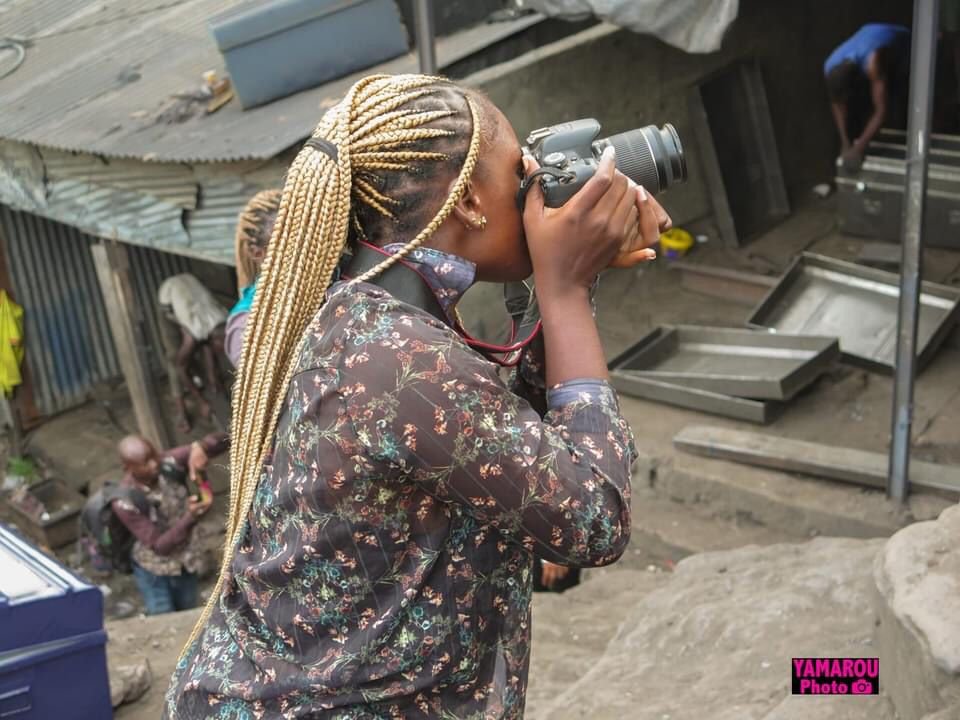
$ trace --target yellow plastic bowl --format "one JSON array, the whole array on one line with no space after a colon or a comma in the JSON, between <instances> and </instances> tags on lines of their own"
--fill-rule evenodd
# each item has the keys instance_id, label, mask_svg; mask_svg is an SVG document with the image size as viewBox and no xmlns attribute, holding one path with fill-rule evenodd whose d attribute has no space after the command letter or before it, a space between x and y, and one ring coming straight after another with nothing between
<instances>
[{"instance_id":1,"label":"yellow plastic bowl","mask_svg":"<svg viewBox=\"0 0 960 720\"><path fill-rule=\"evenodd\" d=\"M660 247L666 257L671 258L680 257L684 255L692 248L695 243L693 236L688 232L679 228L672 228L660 235Z\"/></svg>"}]
</instances>

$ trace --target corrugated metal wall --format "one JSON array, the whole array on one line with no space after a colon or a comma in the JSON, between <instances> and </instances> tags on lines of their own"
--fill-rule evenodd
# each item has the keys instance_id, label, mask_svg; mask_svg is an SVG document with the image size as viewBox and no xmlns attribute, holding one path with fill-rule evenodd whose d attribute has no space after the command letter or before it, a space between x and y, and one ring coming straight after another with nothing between
<instances>
[{"instance_id":1,"label":"corrugated metal wall","mask_svg":"<svg viewBox=\"0 0 960 720\"><path fill-rule=\"evenodd\" d=\"M131 274L138 307L142 310L144 316L141 320L145 331L145 339L153 350L147 354L155 374L165 372L162 351L163 346L160 336L160 330L156 311L158 286L168 277L191 270L191 261L181 256L136 246L128 246Z\"/></svg>"},{"instance_id":2,"label":"corrugated metal wall","mask_svg":"<svg viewBox=\"0 0 960 720\"><path fill-rule=\"evenodd\" d=\"M41 412L50 414L68 409L85 401L96 384L120 377L120 370L89 248L96 239L72 227L0 205L0 231L16 298L25 310L26 357L32 376L36 403ZM160 347L157 323L153 310L158 286L167 276L190 270L191 262L186 258L145 248L129 246L131 267L139 307L143 308L147 341L154 348ZM156 369L160 368L158 352L149 355L157 360Z\"/></svg>"}]
</instances>

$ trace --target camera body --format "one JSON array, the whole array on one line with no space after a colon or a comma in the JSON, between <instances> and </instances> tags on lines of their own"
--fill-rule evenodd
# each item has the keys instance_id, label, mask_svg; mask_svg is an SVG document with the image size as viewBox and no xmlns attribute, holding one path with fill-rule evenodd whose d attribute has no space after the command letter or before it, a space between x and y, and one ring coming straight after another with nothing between
<instances>
[{"instance_id":1,"label":"camera body","mask_svg":"<svg viewBox=\"0 0 960 720\"><path fill-rule=\"evenodd\" d=\"M600 139L601 125L596 119L586 118L534 130L528 137L525 151L537 160L541 168L540 181L547 207L560 207L582 187L598 170L601 153L608 145L616 149L616 165L619 170L653 194L660 192L673 184L685 181L687 176L686 163L678 134L672 125L666 124L661 128L652 125Z\"/></svg>"}]
</instances>

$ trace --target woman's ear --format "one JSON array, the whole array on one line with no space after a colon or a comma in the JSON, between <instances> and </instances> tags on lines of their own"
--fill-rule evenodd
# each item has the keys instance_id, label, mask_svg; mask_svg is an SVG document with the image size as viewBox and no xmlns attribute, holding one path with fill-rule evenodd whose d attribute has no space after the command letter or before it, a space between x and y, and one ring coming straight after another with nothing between
<instances>
[{"instance_id":1,"label":"woman's ear","mask_svg":"<svg viewBox=\"0 0 960 720\"><path fill-rule=\"evenodd\" d=\"M468 230L481 230L487 222L482 211L482 204L473 182L469 180L463 194L459 201L454 205L453 214ZM448 189L448 193L453 190L454 181Z\"/></svg>"}]
</instances>

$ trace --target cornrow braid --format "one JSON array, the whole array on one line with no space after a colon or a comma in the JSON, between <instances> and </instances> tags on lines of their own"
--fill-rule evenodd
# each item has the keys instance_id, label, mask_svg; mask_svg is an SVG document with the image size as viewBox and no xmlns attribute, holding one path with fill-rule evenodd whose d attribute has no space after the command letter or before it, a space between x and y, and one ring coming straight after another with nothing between
<instances>
[{"instance_id":1,"label":"cornrow braid","mask_svg":"<svg viewBox=\"0 0 960 720\"><path fill-rule=\"evenodd\" d=\"M269 239L269 233L265 233L271 217L275 215L280 204L281 192L278 188L258 192L247 203L238 217L236 233L235 252L238 288L243 289L252 283L256 274L256 269L252 260L249 256L248 249L249 244L266 245Z\"/></svg>"},{"instance_id":2,"label":"cornrow braid","mask_svg":"<svg viewBox=\"0 0 960 720\"><path fill-rule=\"evenodd\" d=\"M308 142L295 158L287 175L244 339L238 370L232 421L233 441L229 511L224 554L218 581L183 651L194 643L222 596L266 460L272 449L273 437L307 326L321 308L331 280L351 237L367 237L368 224L381 231L384 222L402 231L407 217L422 206L423 184L456 174L454 186L436 214L397 255L398 260L428 239L450 214L464 192L479 155L481 124L478 104L469 94L442 78L414 75L367 77L355 84L340 102L325 114ZM388 259L356 280L369 280L397 261ZM411 184L420 188L419 203L411 201Z\"/></svg>"},{"instance_id":3,"label":"cornrow braid","mask_svg":"<svg viewBox=\"0 0 960 720\"><path fill-rule=\"evenodd\" d=\"M473 99L467 97L466 101L469 108L473 127L469 148L462 168L454 186L441 208L423 230L413 239L407 243L399 250L374 267L352 280L351 284L370 280L394 265L432 236L443 222L447 219L462 196L476 166L480 144L480 130L479 111Z\"/></svg>"}]
</instances>

